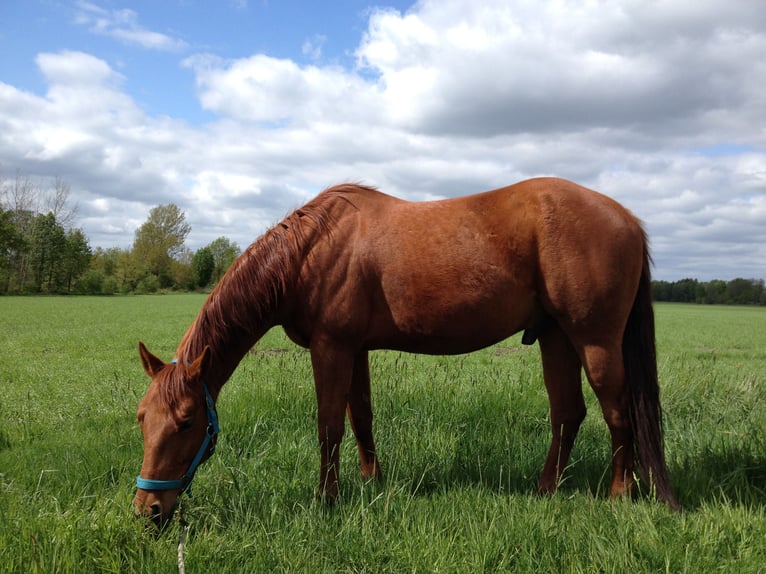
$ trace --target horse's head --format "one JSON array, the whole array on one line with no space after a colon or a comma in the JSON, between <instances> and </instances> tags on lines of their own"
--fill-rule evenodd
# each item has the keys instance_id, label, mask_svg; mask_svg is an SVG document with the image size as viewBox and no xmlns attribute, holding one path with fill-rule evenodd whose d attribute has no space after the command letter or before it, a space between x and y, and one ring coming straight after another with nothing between
<instances>
[{"instance_id":1,"label":"horse's head","mask_svg":"<svg viewBox=\"0 0 766 574\"><path fill-rule=\"evenodd\" d=\"M134 515L149 517L158 525L163 525L171 518L179 495L188 488L198 466L212 454L218 429L218 422L213 400L203 379L210 363L210 351L207 347L196 359L188 364L165 363L147 350L143 343L139 343L139 351L143 368L152 380L146 394L138 405L137 417L143 434L144 454L134 502Z\"/></svg>"}]
</instances>

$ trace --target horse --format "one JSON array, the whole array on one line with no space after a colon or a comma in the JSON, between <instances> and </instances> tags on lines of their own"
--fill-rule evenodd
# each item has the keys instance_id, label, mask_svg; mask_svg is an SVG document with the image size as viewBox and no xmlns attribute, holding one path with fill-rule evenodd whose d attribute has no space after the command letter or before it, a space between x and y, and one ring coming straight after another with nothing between
<instances>
[{"instance_id":1,"label":"horse","mask_svg":"<svg viewBox=\"0 0 766 574\"><path fill-rule=\"evenodd\" d=\"M583 370L596 396L611 436L611 498L627 497L634 488L634 463L658 499L677 510L664 456L662 414L657 373L648 240L640 220L608 196L559 178L536 178L491 191L438 201L408 202L363 185L343 184L328 188L260 236L236 259L209 296L181 340L172 363L163 362L139 342L140 360L151 382L138 407L137 418L143 434L144 453L134 501L134 513L162 524L171 518L179 495L187 489L198 466L212 454L219 428L214 401L244 355L272 327L281 326L293 343L309 349L316 393L320 470L318 496L332 503L339 495L339 445L344 435L346 414L356 440L362 477L380 480L383 475L374 440L368 352L379 349L431 354L463 354L487 347L523 330L525 345L539 341L544 381L550 403L551 445L537 486L540 493L554 493L562 479L580 425L586 414L581 376Z\"/></svg>"}]
</instances>

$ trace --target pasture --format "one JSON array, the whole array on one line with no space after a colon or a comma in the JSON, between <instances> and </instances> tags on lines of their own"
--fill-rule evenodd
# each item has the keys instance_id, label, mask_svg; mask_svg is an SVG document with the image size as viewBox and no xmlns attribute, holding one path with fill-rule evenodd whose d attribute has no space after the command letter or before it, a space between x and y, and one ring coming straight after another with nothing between
<instances>
[{"instance_id":1,"label":"pasture","mask_svg":"<svg viewBox=\"0 0 766 574\"><path fill-rule=\"evenodd\" d=\"M339 504L329 508L314 499L320 457L316 438L315 397L308 353L290 343L280 330L273 330L247 355L221 394L218 407L222 430L216 456L200 467L191 496L182 498L181 513L189 525L184 554L186 572L762 572L766 567L766 308L656 305L659 372L665 413L666 451L671 480L685 512L673 514L643 490L633 501L609 502L609 436L591 389L585 391L589 410L560 491L552 498L534 495L549 443L548 407L537 348L520 346L520 335L469 356L439 357L383 352L370 354L376 437L386 483L366 484L359 475L354 440L348 431L341 455L341 494ZM132 517L131 502L143 449L134 410L148 383L138 360L137 342L140 338L167 361L205 299L200 294L103 298L0 298L0 572L177 572L177 548L184 527L176 520L159 536Z\"/></svg>"}]
</instances>

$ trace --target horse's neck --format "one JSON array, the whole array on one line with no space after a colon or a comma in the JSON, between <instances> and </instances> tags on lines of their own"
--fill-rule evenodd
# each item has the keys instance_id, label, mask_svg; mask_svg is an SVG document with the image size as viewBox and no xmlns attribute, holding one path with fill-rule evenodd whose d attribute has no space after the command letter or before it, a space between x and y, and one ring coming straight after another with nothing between
<instances>
[{"instance_id":1,"label":"horse's neck","mask_svg":"<svg viewBox=\"0 0 766 574\"><path fill-rule=\"evenodd\" d=\"M281 307L289 297L299 277L304 258L318 239L328 233L330 224L346 209L355 208L343 194L343 188L333 193L326 192L302 208L294 212L252 244L232 265L208 299L179 346L179 359L193 360L203 352L205 346L210 346L212 353L211 380L208 384L218 389L226 382L249 349L279 320Z\"/></svg>"},{"instance_id":2,"label":"horse's neck","mask_svg":"<svg viewBox=\"0 0 766 574\"><path fill-rule=\"evenodd\" d=\"M299 263L295 257L285 256L288 260L280 259L279 255L284 252L275 245L280 240L271 233L252 245L235 262L208 298L179 345L177 353L179 360L194 361L208 345L212 352L210 372L205 383L219 390L232 374L241 360L257 341L274 325L282 302L294 285Z\"/></svg>"},{"instance_id":3,"label":"horse's neck","mask_svg":"<svg viewBox=\"0 0 766 574\"><path fill-rule=\"evenodd\" d=\"M257 341L273 326L273 322L267 321L260 321L258 326L252 329L244 329L229 323L224 329L219 327L213 330L206 328L209 320L205 315L207 309L203 308L195 321L190 328L186 343L182 342L179 346L179 353L185 353L187 361L192 361L201 354L206 346L210 348L211 356L209 369L205 376L205 382L216 396L221 388L229 379L243 358ZM248 313L243 309L237 309L236 313ZM183 346L189 351L180 351Z\"/></svg>"}]
</instances>

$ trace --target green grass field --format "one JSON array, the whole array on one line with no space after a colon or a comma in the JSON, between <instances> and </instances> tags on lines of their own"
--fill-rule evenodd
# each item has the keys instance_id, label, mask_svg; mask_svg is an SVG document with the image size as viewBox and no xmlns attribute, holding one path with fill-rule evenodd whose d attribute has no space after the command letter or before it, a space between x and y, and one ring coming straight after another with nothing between
<instances>
[{"instance_id":1,"label":"green grass field","mask_svg":"<svg viewBox=\"0 0 766 574\"><path fill-rule=\"evenodd\" d=\"M533 494L549 443L548 413L537 347L521 347L518 337L470 355L449 358L373 352L371 363L376 436L386 481L383 485L367 484L358 475L355 447L350 431L342 451L341 502L330 509L314 499L318 470L314 393L308 354L290 343L279 329L269 333L244 360L222 394L218 405L222 428L217 454L198 471L192 498L183 498L181 512L190 525L184 551L185 572L766 572L766 308L657 305L659 365L666 418L666 449L671 477L685 512L673 514L644 494L631 501L609 502L609 437L591 390L585 389L589 408L561 491L551 499ZM176 572L181 524L175 521L160 537L132 517L131 501L143 447L134 412L148 382L136 357L138 339L168 360L205 298L197 295L103 298L0 298L0 572Z\"/></svg>"}]
</instances>

